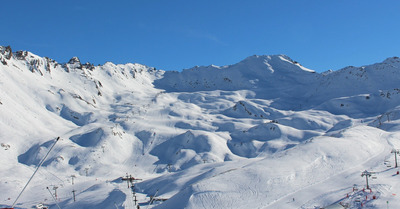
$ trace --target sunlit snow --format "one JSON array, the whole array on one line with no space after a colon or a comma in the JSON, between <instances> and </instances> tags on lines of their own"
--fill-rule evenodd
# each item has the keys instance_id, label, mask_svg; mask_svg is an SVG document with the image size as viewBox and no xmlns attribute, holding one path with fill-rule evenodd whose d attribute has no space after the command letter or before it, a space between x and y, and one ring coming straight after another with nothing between
<instances>
[{"instance_id":1,"label":"sunlit snow","mask_svg":"<svg viewBox=\"0 0 400 209\"><path fill-rule=\"evenodd\" d=\"M392 57L380 63L359 67L349 67L321 74L302 66L285 55L251 56L236 64L222 67L216 66L197 67L179 72L157 70L141 64L118 65L111 63L97 66L81 63L75 56L67 63L59 63L49 58L37 56L29 52L13 52L7 47L0 47L0 179L0 207L10 207L56 138L61 138L18 201L15 208L34 208L40 203L57 209L56 203L62 208L137 208L132 191L122 179L127 174L141 180L135 181L136 203L142 208L304 208L343 208L346 204L350 208L400 208L400 190L398 170L395 166L393 149L400 149L400 96L399 83L400 58ZM369 179L370 190L366 188L366 178L360 175L366 170L374 173ZM154 201L150 203L150 198L155 196ZM51 197L57 194L56 201Z\"/></svg>"}]
</instances>

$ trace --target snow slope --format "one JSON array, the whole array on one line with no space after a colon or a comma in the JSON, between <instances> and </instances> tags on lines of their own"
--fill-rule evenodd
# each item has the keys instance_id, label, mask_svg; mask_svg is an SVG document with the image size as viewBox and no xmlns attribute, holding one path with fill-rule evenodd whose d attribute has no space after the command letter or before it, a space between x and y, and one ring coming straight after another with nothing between
<instances>
[{"instance_id":1,"label":"snow slope","mask_svg":"<svg viewBox=\"0 0 400 209\"><path fill-rule=\"evenodd\" d=\"M234 65L198 67L177 72L166 72L139 64L107 64L96 66L89 63L82 64L76 56L67 63L62 63L24 51L12 52L11 47L0 47L0 161L2 165L0 186L0 207L12 204L40 161L51 147L56 137L61 137L40 170L18 201L17 208L30 208L40 203L54 207L56 202L62 208L136 208L131 190L121 178L128 174L140 179L135 185L136 199L143 208L299 208L336 207L339 203L348 204L351 209L364 206L374 208L399 207L397 177L392 150L400 147L398 139L400 123L399 111L400 97L398 88L400 59L393 56L380 63L359 67L350 67L320 74L306 68L284 55L262 56L251 56ZM369 193L361 190L365 185L365 178L360 176L363 170L376 172L370 180L372 191ZM169 200L149 202L151 196ZM360 190L353 191L355 183ZM51 197L57 192L56 201Z\"/></svg>"}]
</instances>

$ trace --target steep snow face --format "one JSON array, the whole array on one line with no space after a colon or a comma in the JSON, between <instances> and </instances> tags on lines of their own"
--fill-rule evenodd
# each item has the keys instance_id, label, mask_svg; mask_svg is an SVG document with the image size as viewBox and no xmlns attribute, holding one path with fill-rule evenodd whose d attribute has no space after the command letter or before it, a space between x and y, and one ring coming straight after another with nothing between
<instances>
[{"instance_id":1,"label":"steep snow face","mask_svg":"<svg viewBox=\"0 0 400 209\"><path fill-rule=\"evenodd\" d=\"M164 208L306 208L329 205L339 200L355 184L363 185L364 180L358 172L365 169L379 171L381 182L374 184L375 195L380 195L376 202L365 202L372 208L378 208L388 200L400 207L400 201L390 200L390 194L399 192L391 182L395 177L380 163L389 158L391 149L400 147L398 140L400 100L398 86L399 75L397 71L400 66L398 58L389 58L383 62L358 68L350 67L334 72L319 74L302 66L285 55L263 56L251 56L234 65L198 67L178 72L166 72L139 64L114 64L109 62L99 66L83 63L76 56L65 64L24 51L12 52L11 47L0 47L0 162L2 166L0 184L0 197L0 206L10 206L41 159L46 155L57 136L61 138L18 203L20 208L30 208L40 203L56 207L46 187L54 194L57 186L58 204L63 208L135 208L132 192L120 178L128 173L144 181L135 185L135 194L141 206ZM170 199L165 202L157 201L149 205L149 195ZM76 203L71 194L76 191Z\"/></svg>"}]
</instances>

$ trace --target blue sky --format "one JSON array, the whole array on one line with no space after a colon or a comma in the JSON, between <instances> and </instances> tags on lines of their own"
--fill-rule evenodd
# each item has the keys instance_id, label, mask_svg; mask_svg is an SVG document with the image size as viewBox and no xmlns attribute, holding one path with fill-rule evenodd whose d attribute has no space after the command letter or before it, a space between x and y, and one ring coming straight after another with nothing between
<instances>
[{"instance_id":1,"label":"blue sky","mask_svg":"<svg viewBox=\"0 0 400 209\"><path fill-rule=\"evenodd\" d=\"M0 45L9 45L15 50L27 50L39 55L49 57L61 62L67 62L72 56L78 56L82 62L90 62L96 64L103 64L108 61L116 63L139 63L165 70L179 70L197 65L225 65L237 63L247 57L255 54L259 55L286 54L304 66L320 72L330 69L336 70L349 65L359 66L382 61L387 57L400 56L400 0L264 0L195 0L116 0L112 1L98 0L94 1L76 0L63 1L59 0L24 0L12 1L1 1Z\"/></svg>"}]
</instances>

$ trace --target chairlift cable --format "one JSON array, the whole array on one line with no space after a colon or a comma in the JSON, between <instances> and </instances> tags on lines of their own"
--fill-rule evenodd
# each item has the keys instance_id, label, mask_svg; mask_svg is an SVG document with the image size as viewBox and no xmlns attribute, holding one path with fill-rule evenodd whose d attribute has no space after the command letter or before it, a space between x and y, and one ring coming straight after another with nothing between
<instances>
[{"instance_id":1,"label":"chairlift cable","mask_svg":"<svg viewBox=\"0 0 400 209\"><path fill-rule=\"evenodd\" d=\"M61 209L57 202L57 201L53 195L48 187L45 188L48 190L52 197L55 202L55 203L59 209Z\"/></svg>"},{"instance_id":2,"label":"chairlift cable","mask_svg":"<svg viewBox=\"0 0 400 209\"><path fill-rule=\"evenodd\" d=\"M36 169L24 187L12 205L12 207L13 209L15 205L22 194L27 187L30 182L33 178L34 176L42 165L49 154L54 147L56 143L57 143L60 138L61 137L58 137L53 144L47 153L42 160L41 160Z\"/></svg>"}]
</instances>

